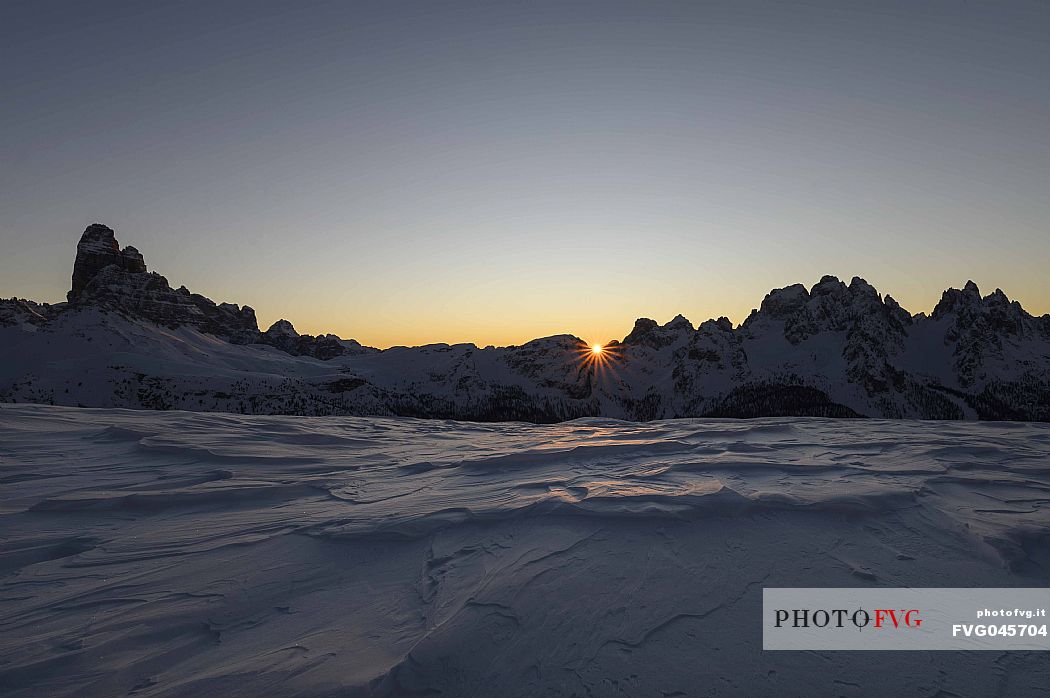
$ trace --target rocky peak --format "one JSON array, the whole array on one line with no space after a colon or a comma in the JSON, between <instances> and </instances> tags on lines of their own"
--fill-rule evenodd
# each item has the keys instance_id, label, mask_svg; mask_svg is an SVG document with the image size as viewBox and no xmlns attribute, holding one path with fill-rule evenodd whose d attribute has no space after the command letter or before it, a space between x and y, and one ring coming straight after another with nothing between
<instances>
[{"instance_id":1,"label":"rocky peak","mask_svg":"<svg viewBox=\"0 0 1050 698\"><path fill-rule=\"evenodd\" d=\"M78 252L87 252L104 253L116 255L121 249L116 241L114 231L106 225L96 222L86 227L78 244Z\"/></svg>"},{"instance_id":2,"label":"rocky peak","mask_svg":"<svg viewBox=\"0 0 1050 698\"><path fill-rule=\"evenodd\" d=\"M96 222L85 229L78 244L72 277L72 285L67 297L70 302L77 301L88 284L106 267L114 266L125 272L137 274L147 272L143 256L136 248L129 246L121 250L112 228Z\"/></svg>"},{"instance_id":3,"label":"rocky peak","mask_svg":"<svg viewBox=\"0 0 1050 698\"><path fill-rule=\"evenodd\" d=\"M936 320L952 316L959 332L970 332L986 330L999 335L1020 335L1040 324L1016 301L1012 301L1000 288L982 298L976 284L969 280L962 290L951 288L944 292L931 317Z\"/></svg>"},{"instance_id":4,"label":"rocky peak","mask_svg":"<svg viewBox=\"0 0 1050 698\"><path fill-rule=\"evenodd\" d=\"M1010 300L1000 289L982 298L979 289L971 280L960 290L952 288L945 291L930 318L945 323L944 344L954 346L953 354L956 370L962 385L969 386L981 380L986 373L990 362L1005 361L1010 347L1028 337L1050 338L1050 326L1026 312L1018 302Z\"/></svg>"},{"instance_id":5,"label":"rocky peak","mask_svg":"<svg viewBox=\"0 0 1050 698\"><path fill-rule=\"evenodd\" d=\"M854 276L848 285L833 276L825 276L811 289L811 298L804 311L793 317L787 330L798 334L801 338L827 330L842 331L863 336L866 341L884 341L902 333L904 324L910 323L910 316L891 298L885 301L874 287L861 277Z\"/></svg>"},{"instance_id":6,"label":"rocky peak","mask_svg":"<svg viewBox=\"0 0 1050 698\"><path fill-rule=\"evenodd\" d=\"M623 341L624 344L630 344L635 343L655 329L659 327L658 323L654 320L649 318L638 318L635 322L634 326L631 332L627 335Z\"/></svg>"},{"instance_id":7,"label":"rocky peak","mask_svg":"<svg viewBox=\"0 0 1050 698\"><path fill-rule=\"evenodd\" d=\"M700 324L697 330L697 334L701 334L717 332L724 333L729 332L733 332L733 326L731 321L726 317L722 316L717 319L709 319Z\"/></svg>"},{"instance_id":8,"label":"rocky peak","mask_svg":"<svg viewBox=\"0 0 1050 698\"><path fill-rule=\"evenodd\" d=\"M877 290L865 280L859 276L854 276L851 281L848 287L850 292L855 295L864 295L873 298L878 299L879 295Z\"/></svg>"},{"instance_id":9,"label":"rocky peak","mask_svg":"<svg viewBox=\"0 0 1050 698\"><path fill-rule=\"evenodd\" d=\"M680 314L661 327L655 320L647 318L638 318L632 331L623 341L623 344L632 345L646 345L656 350L692 336L695 330L692 324Z\"/></svg>"},{"instance_id":10,"label":"rocky peak","mask_svg":"<svg viewBox=\"0 0 1050 698\"><path fill-rule=\"evenodd\" d=\"M126 246L121 252L122 262L122 266L124 270L130 273L145 273L147 270L143 255L134 246Z\"/></svg>"},{"instance_id":11,"label":"rocky peak","mask_svg":"<svg viewBox=\"0 0 1050 698\"><path fill-rule=\"evenodd\" d=\"M994 305L1003 306L1010 305L1011 301L1000 288L996 288L994 292L988 296L984 298L985 302L990 305Z\"/></svg>"},{"instance_id":12,"label":"rocky peak","mask_svg":"<svg viewBox=\"0 0 1050 698\"><path fill-rule=\"evenodd\" d=\"M97 223L89 226L81 236L74 265L72 288L67 297L77 306L92 306L102 308L171 328L189 326L237 344L263 343L277 347L293 355L304 355L327 359L346 354L375 351L355 342L344 340L332 334L317 337L299 334L288 320L278 320L265 333L260 333L255 312L250 306L215 302L182 286L173 290L166 278L154 272L148 272L142 255L135 247L129 246L121 249L110 227Z\"/></svg>"},{"instance_id":13,"label":"rocky peak","mask_svg":"<svg viewBox=\"0 0 1050 698\"><path fill-rule=\"evenodd\" d=\"M283 319L279 319L268 328L264 334L273 337L288 337L297 338L301 335L295 329L290 321Z\"/></svg>"},{"instance_id":14,"label":"rocky peak","mask_svg":"<svg viewBox=\"0 0 1050 698\"><path fill-rule=\"evenodd\" d=\"M222 337L234 343L252 343L260 336L253 308L228 303L216 304L206 297L192 293L183 287L174 291L164 277L154 272L148 272L142 254L132 245L121 249L111 228L96 222L86 228L78 244L69 299L72 306L92 306L116 311L128 316L139 318L170 328L189 326L206 333Z\"/></svg>"},{"instance_id":15,"label":"rocky peak","mask_svg":"<svg viewBox=\"0 0 1050 698\"><path fill-rule=\"evenodd\" d=\"M890 315L903 325L908 325L912 324L913 320L912 316L891 296L887 294L882 301Z\"/></svg>"},{"instance_id":16,"label":"rocky peak","mask_svg":"<svg viewBox=\"0 0 1050 698\"><path fill-rule=\"evenodd\" d=\"M24 327L46 324L55 314L54 307L45 303L39 304L30 300L15 297L10 299L0 299L0 327L9 326L20 326Z\"/></svg>"},{"instance_id":17,"label":"rocky peak","mask_svg":"<svg viewBox=\"0 0 1050 698\"><path fill-rule=\"evenodd\" d=\"M940 300L935 307L931 315L932 318L937 319L952 313L957 313L964 308L972 308L982 303L979 288L973 281L969 279L962 290L951 288L944 291Z\"/></svg>"},{"instance_id":18,"label":"rocky peak","mask_svg":"<svg viewBox=\"0 0 1050 698\"><path fill-rule=\"evenodd\" d=\"M753 339L782 332L789 344L798 345L816 336L830 337L828 341L842 341L842 356L846 362L849 381L863 386L876 400L887 393L893 378L893 369L889 367L888 360L903 349L908 326L912 321L909 315L892 299L883 300L878 291L862 278L854 277L848 285L833 275L823 276L808 292L801 284L772 291L763 302L760 310L753 312L742 325L746 337ZM831 340L832 335L839 335L841 339Z\"/></svg>"},{"instance_id":19,"label":"rocky peak","mask_svg":"<svg viewBox=\"0 0 1050 698\"><path fill-rule=\"evenodd\" d=\"M802 309L810 299L810 292L801 284L793 284L793 285L770 291L763 300L759 309L752 312L751 316L763 315L775 319L782 319Z\"/></svg>"},{"instance_id":20,"label":"rocky peak","mask_svg":"<svg viewBox=\"0 0 1050 698\"><path fill-rule=\"evenodd\" d=\"M689 320L679 313L663 327L676 330L684 330L686 329L691 332L694 331L692 324Z\"/></svg>"},{"instance_id":21,"label":"rocky peak","mask_svg":"<svg viewBox=\"0 0 1050 698\"><path fill-rule=\"evenodd\" d=\"M327 360L341 355L364 353L369 350L353 340L343 340L332 333L316 336L299 334L289 320L281 319L271 325L259 338L259 342L275 347L295 356L309 356L323 360Z\"/></svg>"},{"instance_id":22,"label":"rocky peak","mask_svg":"<svg viewBox=\"0 0 1050 698\"><path fill-rule=\"evenodd\" d=\"M841 293L848 290L847 286L835 276L831 275L824 275L818 283L814 285L810 291L810 296L817 297Z\"/></svg>"}]
</instances>

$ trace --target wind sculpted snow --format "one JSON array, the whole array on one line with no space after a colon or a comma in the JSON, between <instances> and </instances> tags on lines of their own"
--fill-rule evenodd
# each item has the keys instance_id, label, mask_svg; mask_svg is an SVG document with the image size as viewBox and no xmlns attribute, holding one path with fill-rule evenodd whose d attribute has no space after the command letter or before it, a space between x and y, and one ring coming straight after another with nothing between
<instances>
[{"instance_id":1,"label":"wind sculpted snow","mask_svg":"<svg viewBox=\"0 0 1050 698\"><path fill-rule=\"evenodd\" d=\"M547 426L379 418L246 416L219 413L143 412L20 405L0 407L0 539L0 691L5 695L565 695L1037 695L1050 685L1050 665L1033 652L761 652L759 612L763 586L1046 586L1050 578L1050 426L1037 424L803 419L689 420L636 423L588 419Z\"/></svg>"}]
</instances>

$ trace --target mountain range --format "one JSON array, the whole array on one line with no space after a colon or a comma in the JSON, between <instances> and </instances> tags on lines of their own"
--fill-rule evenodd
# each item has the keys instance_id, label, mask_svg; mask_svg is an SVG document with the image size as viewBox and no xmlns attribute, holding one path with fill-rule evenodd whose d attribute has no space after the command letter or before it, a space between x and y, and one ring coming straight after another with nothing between
<instances>
[{"instance_id":1,"label":"mountain range","mask_svg":"<svg viewBox=\"0 0 1050 698\"><path fill-rule=\"evenodd\" d=\"M983 297L974 282L946 290L930 314L913 314L857 276L848 283L827 275L809 289L801 283L771 291L738 327L724 317L694 326L680 315L663 325L642 317L622 341L612 341L598 359L577 336L557 335L510 347L437 344L379 350L333 335L300 335L286 319L261 332L252 307L213 301L148 270L142 254L132 246L120 247L111 228L93 223L80 237L67 302L50 305L17 298L0 301L0 402L29 402L78 406L235 412L248 414L389 415L462 420L553 422L583 417L649 420L684 417L802 416L1050 421L1050 315L1033 316L998 289Z\"/></svg>"}]
</instances>

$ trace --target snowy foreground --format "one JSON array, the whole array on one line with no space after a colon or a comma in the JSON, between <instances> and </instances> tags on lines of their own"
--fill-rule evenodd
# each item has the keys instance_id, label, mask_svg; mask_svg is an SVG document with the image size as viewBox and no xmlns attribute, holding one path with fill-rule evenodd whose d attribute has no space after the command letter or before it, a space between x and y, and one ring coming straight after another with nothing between
<instances>
[{"instance_id":1,"label":"snowy foreground","mask_svg":"<svg viewBox=\"0 0 1050 698\"><path fill-rule=\"evenodd\" d=\"M1050 586L1050 424L841 421L816 419L698 420L634 423L586 419L552 426L460 423L378 418L317 418L83 409L22 405L0 407L0 695L426 695L467 696L922 695L926 696L1035 695L1050 690L1050 665L1044 652L762 652L759 616L763 586Z\"/></svg>"}]
</instances>

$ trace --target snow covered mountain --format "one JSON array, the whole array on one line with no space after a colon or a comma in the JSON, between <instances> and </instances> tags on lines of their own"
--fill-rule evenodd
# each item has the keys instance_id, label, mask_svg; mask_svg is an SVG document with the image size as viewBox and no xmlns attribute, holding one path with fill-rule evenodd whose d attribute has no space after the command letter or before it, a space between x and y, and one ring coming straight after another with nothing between
<instances>
[{"instance_id":1,"label":"snow covered mountain","mask_svg":"<svg viewBox=\"0 0 1050 698\"><path fill-rule=\"evenodd\" d=\"M697 329L681 315L664 325L641 318L623 341L610 344L602 361L593 361L584 342L568 334L543 338L518 346L482 349L471 344L398 347L380 351L334 335L300 335L286 319L260 332L252 307L214 302L183 287L173 289L162 275L148 271L142 255L133 247L120 248L111 229L96 223L85 230L79 244L67 303L48 305L20 299L0 300L0 402L278 414L398 415L435 418L552 422L591 416L641 420L681 417L807 416L960 419L1050 420L1050 316L1033 317L1000 290L983 297L974 283L946 291L930 315L911 313L858 277L847 284L829 275L809 289L800 284L772 291L738 328L725 318L703 322Z\"/></svg>"}]
</instances>

